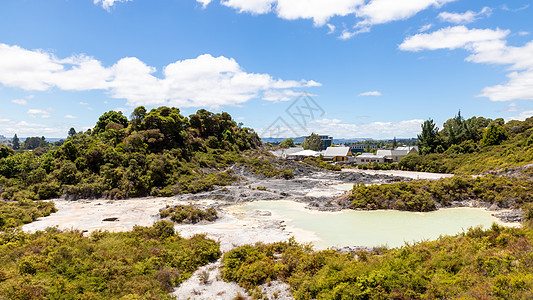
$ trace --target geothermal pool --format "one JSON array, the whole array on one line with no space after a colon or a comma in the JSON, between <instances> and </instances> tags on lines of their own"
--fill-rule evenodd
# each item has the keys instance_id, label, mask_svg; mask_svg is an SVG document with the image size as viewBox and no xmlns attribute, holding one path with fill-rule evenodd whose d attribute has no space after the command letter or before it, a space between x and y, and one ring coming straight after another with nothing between
<instances>
[{"instance_id":1,"label":"geothermal pool","mask_svg":"<svg viewBox=\"0 0 533 300\"><path fill-rule=\"evenodd\" d=\"M364 211L345 210L338 212L322 212L305 209L306 204L286 200L281 201L259 201L247 203L237 207L236 209L248 214L256 210L272 212L271 216L258 216L258 218L272 218L285 220L286 230L293 234L299 242L311 242L318 250L334 246L379 246L398 247L404 245L406 241L410 243L418 241L436 239L441 235L453 235L465 231L470 227L481 226L487 228L495 222L500 223L498 219L492 216L490 211L478 208L451 208L425 213L396 211L392 210Z\"/></svg>"}]
</instances>

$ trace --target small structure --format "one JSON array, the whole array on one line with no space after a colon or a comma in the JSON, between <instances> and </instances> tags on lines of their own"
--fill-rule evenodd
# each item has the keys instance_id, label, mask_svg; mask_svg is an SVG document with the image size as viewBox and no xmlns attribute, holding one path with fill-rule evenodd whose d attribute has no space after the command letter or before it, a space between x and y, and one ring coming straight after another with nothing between
<instances>
[{"instance_id":1,"label":"small structure","mask_svg":"<svg viewBox=\"0 0 533 300\"><path fill-rule=\"evenodd\" d=\"M308 157L315 157L319 156L319 152L311 150L305 150L290 154L290 157L287 159L302 160Z\"/></svg>"},{"instance_id":2,"label":"small structure","mask_svg":"<svg viewBox=\"0 0 533 300\"><path fill-rule=\"evenodd\" d=\"M418 147L416 146L408 146L404 147L399 147L394 150L378 150L376 155L379 156L384 156L385 158L385 162L391 163L398 162L404 157L412 153L418 153Z\"/></svg>"},{"instance_id":3,"label":"small structure","mask_svg":"<svg viewBox=\"0 0 533 300\"><path fill-rule=\"evenodd\" d=\"M351 151L349 147L328 147L325 152L324 155L324 160L328 161L339 162L354 162L355 160Z\"/></svg>"},{"instance_id":4,"label":"small structure","mask_svg":"<svg viewBox=\"0 0 533 300\"><path fill-rule=\"evenodd\" d=\"M285 159L289 159L292 154L295 153L305 150L301 147L292 147L292 148L276 150L277 151L271 151L272 154L280 158Z\"/></svg>"},{"instance_id":5,"label":"small structure","mask_svg":"<svg viewBox=\"0 0 533 300\"><path fill-rule=\"evenodd\" d=\"M356 164L360 165L364 165L376 162L379 163L384 163L385 161L385 157L383 156L379 156L372 153L363 153L355 157L356 161Z\"/></svg>"}]
</instances>

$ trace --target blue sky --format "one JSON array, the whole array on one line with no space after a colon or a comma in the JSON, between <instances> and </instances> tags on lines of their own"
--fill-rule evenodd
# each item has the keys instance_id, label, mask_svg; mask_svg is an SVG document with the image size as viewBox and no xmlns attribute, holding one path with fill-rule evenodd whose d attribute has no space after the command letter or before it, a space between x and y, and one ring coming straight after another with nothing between
<instances>
[{"instance_id":1,"label":"blue sky","mask_svg":"<svg viewBox=\"0 0 533 300\"><path fill-rule=\"evenodd\" d=\"M279 128L285 136L305 135L314 132L332 135L337 138L369 137L379 139L398 137L416 137L422 121L432 117L439 125L459 111L466 117L481 116L493 118L522 119L533 115L533 8L528 1L402 0L144 0L1 0L0 8L0 135L64 137L71 126L80 131L92 127L101 114L110 110L121 110L128 116L135 107L141 105L151 108L163 105L179 107L186 116L200 108L229 112L236 119L264 136L275 135L268 129ZM301 123L290 108L301 107L303 92L311 98L316 110Z\"/></svg>"}]
</instances>

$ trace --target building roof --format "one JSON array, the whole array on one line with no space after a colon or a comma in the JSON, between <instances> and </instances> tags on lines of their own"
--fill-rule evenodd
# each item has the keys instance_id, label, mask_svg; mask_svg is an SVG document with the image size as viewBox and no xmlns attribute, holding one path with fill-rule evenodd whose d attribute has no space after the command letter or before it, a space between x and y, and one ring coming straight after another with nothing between
<instances>
[{"instance_id":1,"label":"building roof","mask_svg":"<svg viewBox=\"0 0 533 300\"><path fill-rule=\"evenodd\" d=\"M324 157L331 157L344 156L348 156L350 149L349 147L328 147L325 152Z\"/></svg>"},{"instance_id":2,"label":"building roof","mask_svg":"<svg viewBox=\"0 0 533 300\"><path fill-rule=\"evenodd\" d=\"M302 147L294 147L286 149L283 150L286 155L292 155L294 153L299 152L304 150L304 148Z\"/></svg>"},{"instance_id":3,"label":"building roof","mask_svg":"<svg viewBox=\"0 0 533 300\"><path fill-rule=\"evenodd\" d=\"M377 155L384 156L405 156L409 154L409 151L407 150L378 150L377 153Z\"/></svg>"},{"instance_id":4,"label":"building roof","mask_svg":"<svg viewBox=\"0 0 533 300\"><path fill-rule=\"evenodd\" d=\"M290 154L292 156L318 156L319 152L311 150L305 150Z\"/></svg>"},{"instance_id":5,"label":"building roof","mask_svg":"<svg viewBox=\"0 0 533 300\"><path fill-rule=\"evenodd\" d=\"M362 153L358 156L375 156L375 154L371 153Z\"/></svg>"},{"instance_id":6,"label":"building roof","mask_svg":"<svg viewBox=\"0 0 533 300\"><path fill-rule=\"evenodd\" d=\"M364 153L362 154L357 156L357 158L364 159L382 159L385 157L381 155L376 155L372 153Z\"/></svg>"},{"instance_id":7,"label":"building roof","mask_svg":"<svg viewBox=\"0 0 533 300\"><path fill-rule=\"evenodd\" d=\"M418 146L401 146L403 147L398 147L394 150L397 150L408 151L408 152L412 150L413 149L417 151L418 153Z\"/></svg>"}]
</instances>

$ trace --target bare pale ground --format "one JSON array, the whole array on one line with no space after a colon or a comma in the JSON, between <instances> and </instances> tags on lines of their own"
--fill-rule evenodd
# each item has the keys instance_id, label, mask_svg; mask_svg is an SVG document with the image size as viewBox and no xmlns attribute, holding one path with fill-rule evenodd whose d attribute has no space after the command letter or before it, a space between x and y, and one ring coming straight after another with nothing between
<instances>
[{"instance_id":1,"label":"bare pale ground","mask_svg":"<svg viewBox=\"0 0 533 300\"><path fill-rule=\"evenodd\" d=\"M349 168L345 169L342 169L342 172L362 173L369 174L376 174L393 176L398 177L404 177L413 179L418 180L437 180L443 178L447 178L455 176L452 174L437 173L421 172L410 171L394 170L368 170L354 169Z\"/></svg>"},{"instance_id":2,"label":"bare pale ground","mask_svg":"<svg viewBox=\"0 0 533 300\"><path fill-rule=\"evenodd\" d=\"M23 230L27 232L33 232L51 227L56 227L63 230L79 230L89 233L96 230L108 230L113 232L130 231L135 225L150 226L159 219L158 214L160 209L164 208L168 205L184 204L188 202L172 198L144 198L138 199L110 201L106 200L89 200L69 201L58 199L54 201L58 211L47 217L41 218L34 222L23 226ZM215 222L206 224L186 225L175 225L176 231L183 237L188 238L196 234L206 234L207 237L220 242L221 251L226 252L234 248L247 244L253 244L258 242L269 243L288 240L292 234L284 228L283 221L263 215L263 211L245 212L237 207L221 208L220 218ZM193 276L180 285L173 293L179 299L232 299L239 293L245 297L249 298L246 292L236 284L224 282L220 277L220 261L202 267L196 271ZM278 293L278 299L292 299L288 287L280 282L265 288L265 293ZM195 204L209 205L216 202L212 200L195 200ZM302 240L313 240L303 232L297 231L293 234L299 234ZM199 278L206 271L208 278L208 283L204 283ZM102 221L107 218L118 218L117 222Z\"/></svg>"}]
</instances>

